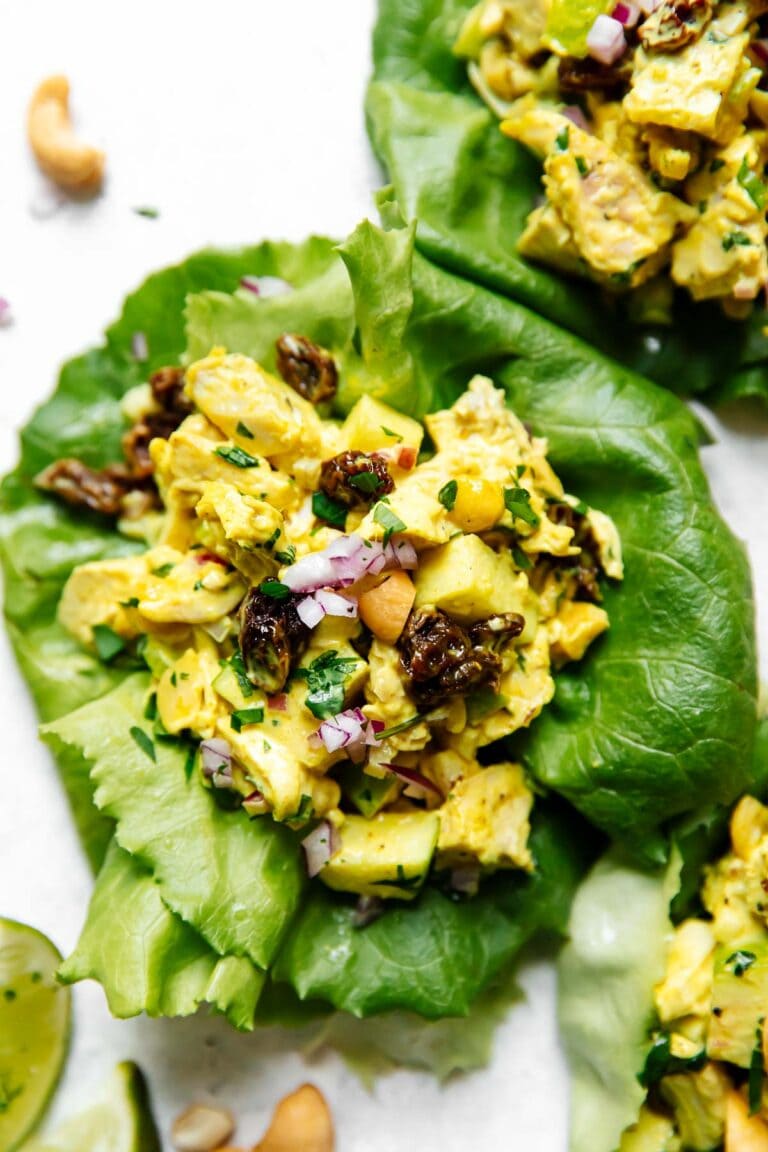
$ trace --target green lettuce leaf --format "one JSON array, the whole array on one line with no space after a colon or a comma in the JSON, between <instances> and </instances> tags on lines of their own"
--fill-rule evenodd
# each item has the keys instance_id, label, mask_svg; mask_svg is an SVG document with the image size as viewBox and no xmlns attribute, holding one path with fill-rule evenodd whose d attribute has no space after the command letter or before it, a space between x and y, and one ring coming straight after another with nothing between
<instances>
[{"instance_id":1,"label":"green lettuce leaf","mask_svg":"<svg viewBox=\"0 0 768 1152\"><path fill-rule=\"evenodd\" d=\"M60 979L69 984L90 978L102 983L111 1013L121 1019L144 1013L150 1016L189 1016L205 1003L223 1014L239 1029L251 1029L265 977L247 958L217 955L202 937L169 910L151 873L113 841L107 852L91 898L87 918L75 951L66 959L59 972Z\"/></svg>"},{"instance_id":2,"label":"green lettuce leaf","mask_svg":"<svg viewBox=\"0 0 768 1152\"><path fill-rule=\"evenodd\" d=\"M534 837L539 870L531 880L501 873L475 901L455 904L433 887L409 908L392 909L362 932L351 930L351 900L312 884L300 892L298 853L290 832L219 810L197 781L184 777L184 754L175 744L156 742L154 763L128 736L131 726L142 726L144 681L86 656L59 631L54 612L61 586L75 562L135 546L95 519L58 509L35 493L29 480L45 462L95 441L87 458L98 464L117 451L121 429L118 396L145 373L130 357L131 333L146 332L154 365L220 343L270 362L275 339L286 329L310 332L329 346L342 366L340 411L352 401L354 371L376 372L381 396L414 413L453 402L475 371L486 371L506 388L517 413L551 441L551 461L568 488L615 516L624 540L628 579L605 598L613 625L586 660L558 677L555 703L515 747L533 774L644 858L660 859L665 851L663 824L695 803L726 804L747 785L755 718L755 655L749 576L743 553L712 505L698 458L699 427L676 398L626 371L523 306L410 255L410 232L365 225L336 255L330 242L314 240L303 246L267 245L220 257L209 252L155 276L130 297L105 346L64 368L55 398L39 411L25 435L21 464L0 493L0 534L7 581L6 606L25 672L51 725L46 731L82 813L90 812L92 776L107 823L98 827L91 855L102 852L114 819L118 844L157 882L162 902L217 953L274 966L259 1012L302 1016L297 995L313 1016L321 1002L361 1015L397 1008L432 1017L462 1014L538 929L562 931L573 890L592 853L576 816L540 801ZM279 275L297 285L294 293L266 300L236 290L244 273ZM194 294L207 278L214 291ZM401 387L407 365L413 386Z\"/></svg>"},{"instance_id":3,"label":"green lettuce leaf","mask_svg":"<svg viewBox=\"0 0 768 1152\"><path fill-rule=\"evenodd\" d=\"M203 788L196 772L186 773L187 748L177 740L152 740L143 717L150 677L137 674L126 679L109 694L42 728L43 735L78 749L90 764L96 805L116 821L116 838L120 846L151 870L164 902L221 954L246 957L262 969L268 968L297 906L305 879L296 837L270 819L249 820L242 811L235 813L219 809L211 792ZM135 739L139 729L145 738Z\"/></svg>"},{"instance_id":4,"label":"green lettuce leaf","mask_svg":"<svg viewBox=\"0 0 768 1152\"><path fill-rule=\"evenodd\" d=\"M571 1074L571 1127L570 1152L615 1152L624 1129L635 1122L646 1094L636 1078L644 1063L653 1015L653 987L664 975L668 934L672 931L668 907L676 886L679 861L674 858L666 872L642 873L628 866L617 852L611 852L598 863L577 892L569 926L569 940L559 961L559 1023Z\"/></svg>"},{"instance_id":5,"label":"green lettuce leaf","mask_svg":"<svg viewBox=\"0 0 768 1152\"><path fill-rule=\"evenodd\" d=\"M418 221L417 246L426 256L450 270L506 294L598 346L609 355L682 394L702 393L715 402L751 395L768 398L768 339L763 335L764 315L758 308L749 323L729 322L717 306L678 300L673 327L633 324L621 299L610 300L586 282L568 280L520 258L516 246L526 218L540 193L541 166L520 146L503 137L495 119L467 80L466 62L451 51L462 22L475 0L379 0L379 15L373 42L374 70L366 105L369 133L376 152L393 183L404 215Z\"/></svg>"}]
</instances>

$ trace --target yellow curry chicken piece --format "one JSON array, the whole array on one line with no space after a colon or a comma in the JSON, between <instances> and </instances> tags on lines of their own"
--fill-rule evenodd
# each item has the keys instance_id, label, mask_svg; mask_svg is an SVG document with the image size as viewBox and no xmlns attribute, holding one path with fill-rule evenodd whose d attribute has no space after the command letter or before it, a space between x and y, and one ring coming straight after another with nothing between
<instances>
[{"instance_id":1,"label":"yellow curry chicken piece","mask_svg":"<svg viewBox=\"0 0 768 1152\"><path fill-rule=\"evenodd\" d=\"M327 824L333 844L319 875L329 886L362 895L412 900L432 869L532 869L528 840L533 793L519 764L480 765L477 750L532 723L554 694L553 667L580 657L609 623L598 581L622 578L621 543L611 519L568 495L547 458L547 441L530 435L489 379L477 376L453 405L424 419L434 450L419 460L425 426L366 394L341 423L324 417L285 383L248 358L216 349L186 370L186 392L195 406L166 440L154 439L149 450L163 507L158 543L142 553L84 564L71 574L60 603L60 621L84 646L111 659L144 655L162 735L200 742L201 786L232 791L250 819L273 819L310 835ZM405 598L403 616L384 636L364 623L357 601L396 577ZM378 560L337 579L335 563L351 564L358 553ZM588 596L576 576L579 564L593 574Z\"/></svg>"}]
</instances>

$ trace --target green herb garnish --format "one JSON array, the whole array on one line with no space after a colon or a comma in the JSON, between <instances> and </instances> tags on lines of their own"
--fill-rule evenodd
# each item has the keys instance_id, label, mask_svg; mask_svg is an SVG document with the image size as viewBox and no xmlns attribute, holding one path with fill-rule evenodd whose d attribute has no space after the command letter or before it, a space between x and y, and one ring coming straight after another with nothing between
<instances>
[{"instance_id":1,"label":"green herb garnish","mask_svg":"<svg viewBox=\"0 0 768 1152\"><path fill-rule=\"evenodd\" d=\"M139 216L148 219L156 219L161 215L157 208L149 206L138 206L133 209L134 213Z\"/></svg>"},{"instance_id":2,"label":"green herb garnish","mask_svg":"<svg viewBox=\"0 0 768 1152\"><path fill-rule=\"evenodd\" d=\"M755 1045L751 1054L748 1077L748 1092L749 1114L754 1115L760 1110L762 1101L762 1090L764 1071L763 1042L763 1019L761 1018L755 1033Z\"/></svg>"},{"instance_id":3,"label":"green herb garnish","mask_svg":"<svg viewBox=\"0 0 768 1152\"><path fill-rule=\"evenodd\" d=\"M157 706L157 696L155 692L152 692L149 696L144 711L144 718L150 721L154 721L157 717L158 713Z\"/></svg>"},{"instance_id":4,"label":"green herb garnish","mask_svg":"<svg viewBox=\"0 0 768 1152\"><path fill-rule=\"evenodd\" d=\"M240 649L236 648L228 660L220 660L221 667L229 667L232 671L236 678L242 695L247 698L253 695L254 687L248 677Z\"/></svg>"},{"instance_id":5,"label":"green herb garnish","mask_svg":"<svg viewBox=\"0 0 768 1152\"><path fill-rule=\"evenodd\" d=\"M725 161L720 158L715 158L710 162L709 169L709 173L714 173L722 169L725 165Z\"/></svg>"},{"instance_id":6,"label":"green herb garnish","mask_svg":"<svg viewBox=\"0 0 768 1152\"><path fill-rule=\"evenodd\" d=\"M279 600L283 600L287 598L291 595L291 589L286 585L275 579L270 578L263 581L259 587L261 592L272 599Z\"/></svg>"},{"instance_id":7,"label":"green herb garnish","mask_svg":"<svg viewBox=\"0 0 768 1152\"><path fill-rule=\"evenodd\" d=\"M512 545L511 550L516 566L522 570L530 569L533 565L532 561L522 549L515 545Z\"/></svg>"},{"instance_id":8,"label":"green herb garnish","mask_svg":"<svg viewBox=\"0 0 768 1152\"><path fill-rule=\"evenodd\" d=\"M722 240L722 246L724 251L728 252L735 246L751 246L752 243L749 237L742 231L738 230L727 233Z\"/></svg>"},{"instance_id":9,"label":"green herb garnish","mask_svg":"<svg viewBox=\"0 0 768 1152\"><path fill-rule=\"evenodd\" d=\"M746 156L742 160L741 165L737 174L737 180L747 193L755 206L761 212L764 210L766 201L766 187L756 174L750 170Z\"/></svg>"},{"instance_id":10,"label":"green herb garnish","mask_svg":"<svg viewBox=\"0 0 768 1152\"><path fill-rule=\"evenodd\" d=\"M295 678L304 679L307 684L308 692L305 702L308 709L319 719L328 719L343 710L346 680L357 670L358 662L355 658L338 657L336 650L328 650L313 660L308 667L296 669L293 674Z\"/></svg>"},{"instance_id":11,"label":"green herb garnish","mask_svg":"<svg viewBox=\"0 0 768 1152\"><path fill-rule=\"evenodd\" d=\"M375 493L382 485L381 479L372 471L365 470L349 478L350 485L363 492L369 494Z\"/></svg>"},{"instance_id":12,"label":"green herb garnish","mask_svg":"<svg viewBox=\"0 0 768 1152\"><path fill-rule=\"evenodd\" d=\"M274 554L279 563L288 566L294 563L296 556L296 547L290 544L285 550L276 550Z\"/></svg>"},{"instance_id":13,"label":"green herb garnish","mask_svg":"<svg viewBox=\"0 0 768 1152\"><path fill-rule=\"evenodd\" d=\"M139 748L154 762L156 762L156 757L154 743L147 733L141 728L137 726L132 726L129 731L131 736Z\"/></svg>"},{"instance_id":14,"label":"green herb garnish","mask_svg":"<svg viewBox=\"0 0 768 1152\"><path fill-rule=\"evenodd\" d=\"M506 509L515 517L534 527L538 526L540 519L530 505L530 494L526 489L519 487L504 489L504 501Z\"/></svg>"},{"instance_id":15,"label":"green herb garnish","mask_svg":"<svg viewBox=\"0 0 768 1152\"><path fill-rule=\"evenodd\" d=\"M457 496L458 484L456 480L452 479L442 486L438 493L438 500L449 512L454 508Z\"/></svg>"},{"instance_id":16,"label":"green herb garnish","mask_svg":"<svg viewBox=\"0 0 768 1152\"><path fill-rule=\"evenodd\" d=\"M176 565L169 562L151 570L151 574L160 578L166 578Z\"/></svg>"},{"instance_id":17,"label":"green herb garnish","mask_svg":"<svg viewBox=\"0 0 768 1152\"><path fill-rule=\"evenodd\" d=\"M415 715L389 728L383 730L376 733L376 739L379 741L389 738L418 724L423 718L421 714L415 714Z\"/></svg>"},{"instance_id":18,"label":"green herb garnish","mask_svg":"<svg viewBox=\"0 0 768 1152\"><path fill-rule=\"evenodd\" d=\"M402 442L403 437L399 434L385 426L382 425L381 428L385 435L398 441L398 442Z\"/></svg>"},{"instance_id":19,"label":"green herb garnish","mask_svg":"<svg viewBox=\"0 0 768 1152\"><path fill-rule=\"evenodd\" d=\"M589 167L585 159L581 156L575 156L575 163L580 175L583 176L587 175L589 171Z\"/></svg>"},{"instance_id":20,"label":"green herb garnish","mask_svg":"<svg viewBox=\"0 0 768 1152\"><path fill-rule=\"evenodd\" d=\"M735 977L740 977L755 963L757 958L754 953L745 949L739 949L727 958L724 968L731 972Z\"/></svg>"},{"instance_id":21,"label":"green herb garnish","mask_svg":"<svg viewBox=\"0 0 768 1152\"><path fill-rule=\"evenodd\" d=\"M239 421L236 427L236 434L245 439L254 439L254 433L241 421Z\"/></svg>"},{"instance_id":22,"label":"green herb garnish","mask_svg":"<svg viewBox=\"0 0 768 1152\"><path fill-rule=\"evenodd\" d=\"M377 523L384 529L383 544L386 545L393 534L407 530L407 526L384 502L380 501L375 506L373 512L373 519Z\"/></svg>"},{"instance_id":23,"label":"green herb garnish","mask_svg":"<svg viewBox=\"0 0 768 1152\"><path fill-rule=\"evenodd\" d=\"M261 723L264 718L264 709L261 707L251 707L237 710L232 712L230 719L232 729L237 732L240 732L244 726Z\"/></svg>"},{"instance_id":24,"label":"green herb garnish","mask_svg":"<svg viewBox=\"0 0 768 1152\"><path fill-rule=\"evenodd\" d=\"M312 511L318 519L324 520L335 527L343 529L345 525L348 510L345 505L328 497L324 492L319 491L312 494Z\"/></svg>"},{"instance_id":25,"label":"green herb garnish","mask_svg":"<svg viewBox=\"0 0 768 1152\"><path fill-rule=\"evenodd\" d=\"M243 468L258 467L260 463L258 459L252 456L239 447L234 446L222 446L215 449L213 453L224 459L231 464L239 468Z\"/></svg>"},{"instance_id":26,"label":"green herb garnish","mask_svg":"<svg viewBox=\"0 0 768 1152\"><path fill-rule=\"evenodd\" d=\"M663 1033L655 1037L647 1055L642 1071L637 1078L640 1083L646 1090L657 1084L666 1075L700 1070L706 1064L707 1058L706 1050L702 1049L690 1057L685 1058L672 1055L669 1034Z\"/></svg>"},{"instance_id":27,"label":"green herb garnish","mask_svg":"<svg viewBox=\"0 0 768 1152\"><path fill-rule=\"evenodd\" d=\"M139 597L132 597L127 600L119 602L121 607L128 608L134 608L139 606Z\"/></svg>"},{"instance_id":28,"label":"green herb garnish","mask_svg":"<svg viewBox=\"0 0 768 1152\"><path fill-rule=\"evenodd\" d=\"M103 624L93 625L92 631L93 639L99 659L104 663L109 664L120 654L125 651L126 641L107 625Z\"/></svg>"},{"instance_id":29,"label":"green herb garnish","mask_svg":"<svg viewBox=\"0 0 768 1152\"><path fill-rule=\"evenodd\" d=\"M561 131L555 138L555 143L556 151L561 152L568 151L569 143L570 128L566 126Z\"/></svg>"}]
</instances>

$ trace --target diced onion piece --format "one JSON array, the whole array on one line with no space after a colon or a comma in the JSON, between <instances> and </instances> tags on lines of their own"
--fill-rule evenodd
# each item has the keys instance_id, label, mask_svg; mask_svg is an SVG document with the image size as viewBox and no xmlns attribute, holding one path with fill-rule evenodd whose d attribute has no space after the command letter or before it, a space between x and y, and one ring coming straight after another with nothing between
<instances>
[{"instance_id":1,"label":"diced onion piece","mask_svg":"<svg viewBox=\"0 0 768 1152\"><path fill-rule=\"evenodd\" d=\"M305 855L307 871L310 878L316 876L324 868L336 851L339 845L339 836L334 826L328 820L323 820L313 831L300 842Z\"/></svg>"},{"instance_id":2,"label":"diced onion piece","mask_svg":"<svg viewBox=\"0 0 768 1152\"><path fill-rule=\"evenodd\" d=\"M404 781L410 785L414 785L424 790L433 792L442 799L442 793L435 783L422 774L413 769L391 763L380 765L387 769Z\"/></svg>"},{"instance_id":3,"label":"diced onion piece","mask_svg":"<svg viewBox=\"0 0 768 1152\"><path fill-rule=\"evenodd\" d=\"M577 105L570 105L562 108L562 114L578 128L589 134L592 134L592 126L581 108ZM542 202L546 202L546 197L542 197Z\"/></svg>"},{"instance_id":4,"label":"diced onion piece","mask_svg":"<svg viewBox=\"0 0 768 1152\"><path fill-rule=\"evenodd\" d=\"M612 13L612 17L616 20L623 26L629 28L633 28L637 25L641 13L639 5L632 0L619 0Z\"/></svg>"},{"instance_id":5,"label":"diced onion piece","mask_svg":"<svg viewBox=\"0 0 768 1152\"><path fill-rule=\"evenodd\" d=\"M363 928L377 919L382 915L385 909L384 901L379 897L375 896L361 895L358 900L352 916L352 925L356 928Z\"/></svg>"},{"instance_id":6,"label":"diced onion piece","mask_svg":"<svg viewBox=\"0 0 768 1152\"><path fill-rule=\"evenodd\" d=\"M587 46L589 54L592 58L605 65L612 65L622 56L627 47L622 24L611 16L602 14L597 16L587 36Z\"/></svg>"},{"instance_id":7,"label":"diced onion piece","mask_svg":"<svg viewBox=\"0 0 768 1152\"><path fill-rule=\"evenodd\" d=\"M326 615L347 618L357 618L358 612L358 606L356 600L338 594L330 590L322 589L314 593L313 599Z\"/></svg>"},{"instance_id":8,"label":"diced onion piece","mask_svg":"<svg viewBox=\"0 0 768 1152\"><path fill-rule=\"evenodd\" d=\"M752 53L759 61L764 69L768 64L768 39L754 39L749 46Z\"/></svg>"},{"instance_id":9,"label":"diced onion piece","mask_svg":"<svg viewBox=\"0 0 768 1152\"><path fill-rule=\"evenodd\" d=\"M203 771L205 776L210 778L216 773L231 768L232 754L229 743L225 739L215 737L201 741L200 750Z\"/></svg>"},{"instance_id":10,"label":"diced onion piece","mask_svg":"<svg viewBox=\"0 0 768 1152\"><path fill-rule=\"evenodd\" d=\"M464 895L471 896L476 895L479 887L480 873L479 865L469 863L455 869L451 873L450 883L453 890Z\"/></svg>"},{"instance_id":11,"label":"diced onion piece","mask_svg":"<svg viewBox=\"0 0 768 1152\"><path fill-rule=\"evenodd\" d=\"M281 578L281 582L294 592L312 592L324 587L333 585L337 582L335 569L331 560L324 552L315 552L304 557L283 571Z\"/></svg>"},{"instance_id":12,"label":"diced onion piece","mask_svg":"<svg viewBox=\"0 0 768 1152\"><path fill-rule=\"evenodd\" d=\"M221 643L230 633L232 622L229 616L225 616L210 624L202 624L201 627L216 643Z\"/></svg>"},{"instance_id":13,"label":"diced onion piece","mask_svg":"<svg viewBox=\"0 0 768 1152\"><path fill-rule=\"evenodd\" d=\"M416 550L412 544L401 536L393 536L388 542L384 549L384 555L386 563L386 568L399 568L407 570L416 569L418 562Z\"/></svg>"},{"instance_id":14,"label":"diced onion piece","mask_svg":"<svg viewBox=\"0 0 768 1152\"><path fill-rule=\"evenodd\" d=\"M293 291L292 284L278 277L266 276L261 277L249 275L245 275L240 279L239 286L261 298L266 298L284 295Z\"/></svg>"},{"instance_id":15,"label":"diced onion piece","mask_svg":"<svg viewBox=\"0 0 768 1152\"><path fill-rule=\"evenodd\" d=\"M379 733L385 730L385 726L384 721L373 719L368 722L365 731L365 744L369 746L377 746L379 742Z\"/></svg>"},{"instance_id":16,"label":"diced onion piece","mask_svg":"<svg viewBox=\"0 0 768 1152\"><path fill-rule=\"evenodd\" d=\"M362 748L365 743L365 733L366 717L359 708L346 710L322 722L316 734L320 739L328 752L332 753L344 749L350 752L355 748Z\"/></svg>"},{"instance_id":17,"label":"diced onion piece","mask_svg":"<svg viewBox=\"0 0 768 1152\"><path fill-rule=\"evenodd\" d=\"M296 604L296 610L299 617L303 624L308 628L313 629L321 622L325 615L324 609L314 596L309 595Z\"/></svg>"}]
</instances>

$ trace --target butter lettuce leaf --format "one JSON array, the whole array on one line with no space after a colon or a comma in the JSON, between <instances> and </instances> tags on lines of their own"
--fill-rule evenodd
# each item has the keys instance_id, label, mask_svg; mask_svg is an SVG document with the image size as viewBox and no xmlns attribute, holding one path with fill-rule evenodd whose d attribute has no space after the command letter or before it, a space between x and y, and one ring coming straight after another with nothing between
<instances>
[{"instance_id":1,"label":"butter lettuce leaf","mask_svg":"<svg viewBox=\"0 0 768 1152\"><path fill-rule=\"evenodd\" d=\"M758 307L749 322L730 322L715 304L692 303L679 294L672 326L633 324L624 299L609 299L586 281L573 281L520 258L516 246L527 217L541 192L541 165L520 146L501 136L497 121L468 82L466 61L453 54L453 45L474 0L379 0L379 14L373 40L374 69L366 105L369 133L374 149L393 184L405 218L418 221L417 246L424 255L450 270L507 295L582 337L624 364L682 394L702 394L714 403L750 395L768 399L768 338L764 335L765 313Z\"/></svg>"},{"instance_id":2,"label":"butter lettuce leaf","mask_svg":"<svg viewBox=\"0 0 768 1152\"><path fill-rule=\"evenodd\" d=\"M269 818L250 821L242 810L235 813L219 809L211 791L203 788L197 772L186 773L187 747L176 740L153 740L143 717L150 677L140 674L128 677L109 694L44 727L43 734L78 749L90 763L96 806L116 821L116 838L119 845L151 870L164 902L221 954L246 957L264 970L270 966L300 898L305 877L297 838ZM131 735L139 728L146 739L140 743ZM152 755L142 746L148 739Z\"/></svg>"},{"instance_id":3,"label":"butter lettuce leaf","mask_svg":"<svg viewBox=\"0 0 768 1152\"><path fill-rule=\"evenodd\" d=\"M98 980L103 987L111 1014L121 1019L144 1013L153 1017L193 1015L203 1003L226 1015L234 1026L245 1031L252 1028L257 1004L266 976L245 957L219 956L203 938L168 908L151 873L113 841L107 852L92 895L86 921L75 950L58 971L60 979L69 984L86 979Z\"/></svg>"}]
</instances>

